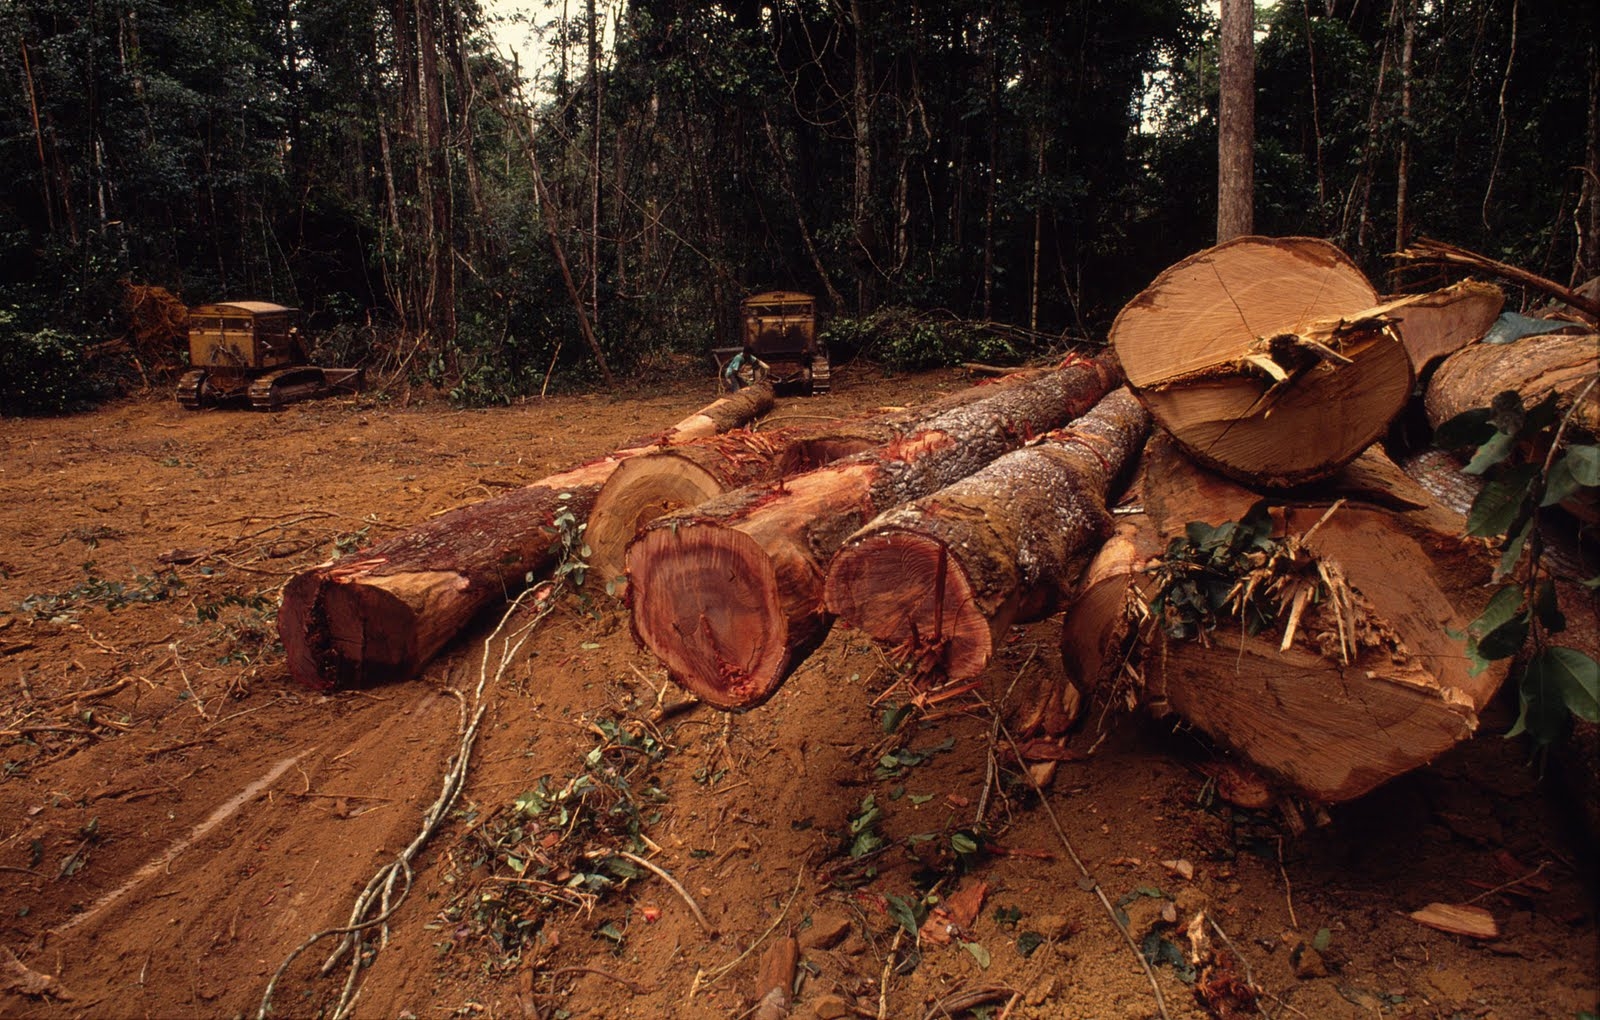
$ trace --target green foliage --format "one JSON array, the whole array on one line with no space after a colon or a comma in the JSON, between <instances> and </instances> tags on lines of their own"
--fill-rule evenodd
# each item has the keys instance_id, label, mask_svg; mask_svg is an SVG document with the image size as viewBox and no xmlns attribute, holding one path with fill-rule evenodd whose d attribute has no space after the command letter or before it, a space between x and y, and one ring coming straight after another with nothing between
<instances>
[{"instance_id":1,"label":"green foliage","mask_svg":"<svg viewBox=\"0 0 1600 1020\"><path fill-rule=\"evenodd\" d=\"M1556 585L1544 569L1541 510L1600 485L1600 446L1562 442L1565 423L1554 392L1530 409L1514 390L1497 394L1489 407L1470 410L1442 424L1435 434L1435 444L1450 449L1475 448L1466 472L1487 477L1467 516L1467 533L1496 540L1502 552L1496 578L1513 578L1496 591L1482 613L1468 625L1464 638L1474 673L1494 662L1528 652L1518 683L1520 713L1508 736L1526 734L1541 748L1562 736L1572 716L1600 723L1600 665L1582 651L1550 643L1550 638L1566 629L1566 620L1559 607Z\"/></svg>"},{"instance_id":2,"label":"green foliage","mask_svg":"<svg viewBox=\"0 0 1600 1020\"><path fill-rule=\"evenodd\" d=\"M87 408L104 395L104 386L90 371L83 354L85 343L83 339L52 328L32 330L20 326L14 311L0 310L0 414L17 416L62 414Z\"/></svg>"},{"instance_id":3,"label":"green foliage","mask_svg":"<svg viewBox=\"0 0 1600 1020\"><path fill-rule=\"evenodd\" d=\"M1242 520L1213 526L1204 522L1189 522L1183 536L1173 538L1161 560L1151 570L1157 581L1157 592L1150 605L1168 636L1175 639L1202 639L1226 616L1242 616L1248 633L1255 634L1278 617L1279 605L1270 584L1245 585L1244 579L1267 568L1286 550L1273 536L1273 523L1265 500L1253 505Z\"/></svg>"},{"instance_id":4,"label":"green foliage","mask_svg":"<svg viewBox=\"0 0 1600 1020\"><path fill-rule=\"evenodd\" d=\"M582 539L588 523L579 521L569 505L572 493L562 493L557 496L560 506L553 520L559 536L556 548L557 563L552 576L558 583L564 578L569 578L574 588L582 588L588 567L587 559L592 553L591 549Z\"/></svg>"},{"instance_id":5,"label":"green foliage","mask_svg":"<svg viewBox=\"0 0 1600 1020\"><path fill-rule=\"evenodd\" d=\"M467 838L467 855L471 868L485 870L485 881L446 909L446 916L494 944L506 965L515 965L524 946L536 936L551 912L563 906L591 911L597 903L643 872L618 851L641 854L647 850L643 834L667 796L653 783L654 768L670 750L637 722L603 716L593 722L600 741L583 756L581 767L564 779L543 775ZM620 945L624 932L611 921L599 926L599 934Z\"/></svg>"},{"instance_id":6,"label":"green foliage","mask_svg":"<svg viewBox=\"0 0 1600 1020\"><path fill-rule=\"evenodd\" d=\"M892 371L917 371L974 361L987 363L1014 364L1026 354L992 330L946 317L937 317L898 307L881 309L863 317L835 319L822 330L822 336L835 360L847 360L855 355L877 361Z\"/></svg>"},{"instance_id":7,"label":"green foliage","mask_svg":"<svg viewBox=\"0 0 1600 1020\"><path fill-rule=\"evenodd\" d=\"M158 572L153 575L137 575L131 583L107 579L97 574L93 560L81 565L86 578L73 588L57 593L28 595L19 603L19 611L33 615L34 619L68 620L72 611L84 605L99 606L112 612L134 604L162 602L183 591L186 587L184 581L172 570Z\"/></svg>"}]
</instances>

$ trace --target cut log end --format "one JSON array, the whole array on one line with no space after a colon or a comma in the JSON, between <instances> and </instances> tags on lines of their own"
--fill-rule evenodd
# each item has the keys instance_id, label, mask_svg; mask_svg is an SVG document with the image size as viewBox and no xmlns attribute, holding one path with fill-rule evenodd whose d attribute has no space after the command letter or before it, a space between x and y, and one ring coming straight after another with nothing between
<instances>
[{"instance_id":1,"label":"cut log end","mask_svg":"<svg viewBox=\"0 0 1600 1020\"><path fill-rule=\"evenodd\" d=\"M773 564L754 539L728 528L689 525L648 530L629 548L626 559L632 604L632 623L637 640L660 657L674 680L691 693L715 707L730 710L752 709L770 697L782 682L788 657L788 631Z\"/></svg>"},{"instance_id":2,"label":"cut log end","mask_svg":"<svg viewBox=\"0 0 1600 1020\"><path fill-rule=\"evenodd\" d=\"M619 464L597 498L585 532L585 539L592 551L589 561L590 574L609 585L624 574L626 545L647 525L659 517L681 508L696 506L722 493L724 487L712 474L683 457L664 454L632 458Z\"/></svg>"},{"instance_id":3,"label":"cut log end","mask_svg":"<svg viewBox=\"0 0 1600 1020\"><path fill-rule=\"evenodd\" d=\"M1405 347L1395 338L1377 332L1359 347L1348 348L1351 363L1319 362L1281 385L1255 374L1234 371L1215 377L1190 379L1140 393L1140 398L1192 458L1230 477L1253 484L1281 487L1311 482L1331 476L1379 438L1411 392L1413 377Z\"/></svg>"},{"instance_id":4,"label":"cut log end","mask_svg":"<svg viewBox=\"0 0 1600 1020\"><path fill-rule=\"evenodd\" d=\"M931 537L898 530L885 530L869 534L836 553L827 581L826 602L830 612L853 623L873 639L890 646L897 655L922 669L952 676L972 676L981 671L992 653L991 625L977 604L965 571L943 543Z\"/></svg>"}]
</instances>

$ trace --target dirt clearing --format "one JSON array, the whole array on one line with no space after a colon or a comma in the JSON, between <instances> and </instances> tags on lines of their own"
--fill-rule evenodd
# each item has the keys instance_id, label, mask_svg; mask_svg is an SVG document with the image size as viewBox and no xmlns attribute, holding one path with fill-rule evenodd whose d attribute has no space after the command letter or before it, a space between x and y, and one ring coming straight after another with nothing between
<instances>
[{"instance_id":1,"label":"dirt clearing","mask_svg":"<svg viewBox=\"0 0 1600 1020\"><path fill-rule=\"evenodd\" d=\"M714 395L698 381L677 392L565 397L490 412L329 399L278 412L186 411L157 396L70 418L0 422L0 931L0 1015L14 1016L255 1016L279 966L313 934L342 926L369 880L415 840L476 707L484 711L459 800L393 884L386 931L364 932L351 1016L740 1017L752 1010L762 955L791 932L801 947L794 1017L1155 1017L1158 993L1103 905L1124 916L1171 1016L1200 1017L1183 927L1203 907L1269 1017L1575 1017L1598 1008L1594 863L1568 830L1561 796L1538 782L1502 706L1480 739L1346 807L1302 836L1218 800L1201 743L1093 705L1044 795L1061 833L1012 759L998 716L1059 673L1059 618L1014 631L974 693L928 703L893 737L883 723L915 696L868 641L838 628L768 704L746 715L666 711L681 695L634 645L622 606L598 590L524 606L484 653L498 610L410 682L324 696L295 686L275 645L275 593L292 574L434 514L564 469L684 417ZM779 401L778 420L919 402L968 383L955 372L891 378L860 369L836 372L831 396ZM285 968L271 995L272 1016L325 1016L339 1003L350 969L329 935ZM1473 901L1495 917L1500 937L1481 941L1425 927L1407 915L1432 903Z\"/></svg>"}]
</instances>

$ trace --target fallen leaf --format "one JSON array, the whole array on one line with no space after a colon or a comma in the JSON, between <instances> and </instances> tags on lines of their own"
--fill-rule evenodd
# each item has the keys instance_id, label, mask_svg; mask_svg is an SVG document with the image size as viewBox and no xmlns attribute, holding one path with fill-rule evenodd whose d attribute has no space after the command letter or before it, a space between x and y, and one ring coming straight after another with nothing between
<instances>
[{"instance_id":1,"label":"fallen leaf","mask_svg":"<svg viewBox=\"0 0 1600 1020\"><path fill-rule=\"evenodd\" d=\"M967 931L975 922L980 912L989 887L987 882L980 879L969 879L953 894L931 910L919 933L922 940L944 945Z\"/></svg>"},{"instance_id":2,"label":"fallen leaf","mask_svg":"<svg viewBox=\"0 0 1600 1020\"><path fill-rule=\"evenodd\" d=\"M1167 860L1160 862L1162 867L1186 881L1192 880L1194 873L1194 865L1186 859L1177 859L1175 860Z\"/></svg>"},{"instance_id":3,"label":"fallen leaf","mask_svg":"<svg viewBox=\"0 0 1600 1020\"><path fill-rule=\"evenodd\" d=\"M1477 906L1433 903L1408 915L1417 922L1434 929L1480 939L1496 939L1499 934L1498 923L1489 911Z\"/></svg>"}]
</instances>

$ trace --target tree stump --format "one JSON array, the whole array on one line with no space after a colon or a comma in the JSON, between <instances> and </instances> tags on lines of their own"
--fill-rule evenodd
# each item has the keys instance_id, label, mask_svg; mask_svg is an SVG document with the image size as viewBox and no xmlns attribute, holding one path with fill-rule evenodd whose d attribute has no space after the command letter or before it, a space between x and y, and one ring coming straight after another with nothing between
<instances>
[{"instance_id":1,"label":"tree stump","mask_svg":"<svg viewBox=\"0 0 1600 1020\"><path fill-rule=\"evenodd\" d=\"M1504 661L1472 676L1459 635L1487 604L1493 556L1462 536L1462 518L1436 505L1375 448L1339 475L1314 489L1271 497L1275 536L1300 536L1308 557L1300 566L1307 581L1325 569L1345 594L1326 586L1320 601L1306 600L1298 610L1285 604L1274 624L1252 636L1237 619L1198 640L1168 635L1161 620L1148 620L1135 656L1140 700L1152 714L1180 718L1268 775L1285 789L1324 804L1349 800L1438 756L1476 730L1479 714L1506 676ZM1241 521L1262 495L1196 467L1160 438L1148 448L1139 485L1145 513L1123 519L1123 529L1091 564L1082 594L1068 609L1061 642L1069 675L1092 683L1110 680L1125 662L1118 638L1129 630L1120 615L1133 589L1149 600L1154 582L1144 568L1169 553L1171 539L1185 535L1190 521ZM1282 640L1289 619L1295 620L1290 642Z\"/></svg>"}]
</instances>

